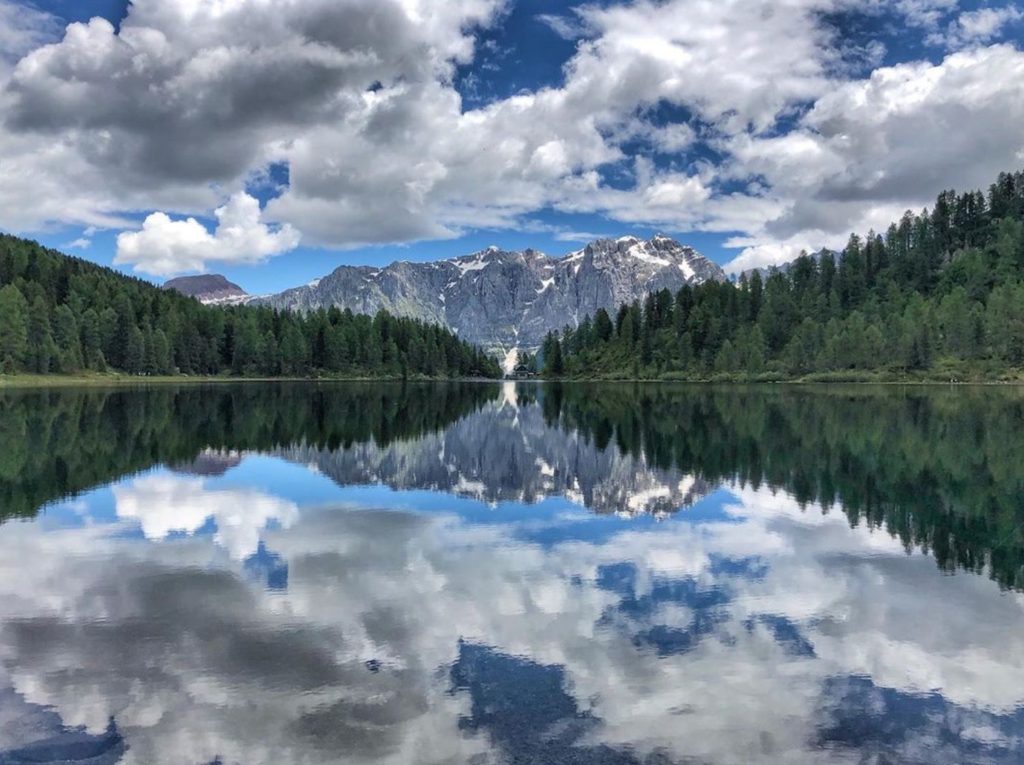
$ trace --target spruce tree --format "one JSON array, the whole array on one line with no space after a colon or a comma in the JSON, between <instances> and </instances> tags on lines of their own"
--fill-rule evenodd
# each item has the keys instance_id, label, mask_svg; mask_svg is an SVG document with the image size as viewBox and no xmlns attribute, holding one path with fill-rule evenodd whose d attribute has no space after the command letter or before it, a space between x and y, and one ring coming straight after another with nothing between
<instances>
[{"instance_id":1,"label":"spruce tree","mask_svg":"<svg viewBox=\"0 0 1024 765\"><path fill-rule=\"evenodd\" d=\"M0 363L5 374L10 374L22 369L24 365L28 332L28 310L26 301L20 290L11 283L0 289Z\"/></svg>"},{"instance_id":2,"label":"spruce tree","mask_svg":"<svg viewBox=\"0 0 1024 765\"><path fill-rule=\"evenodd\" d=\"M47 374L55 370L57 349L53 336L49 315L49 308L45 300L40 295L33 302L29 310L26 355L26 366L29 371L39 374Z\"/></svg>"}]
</instances>

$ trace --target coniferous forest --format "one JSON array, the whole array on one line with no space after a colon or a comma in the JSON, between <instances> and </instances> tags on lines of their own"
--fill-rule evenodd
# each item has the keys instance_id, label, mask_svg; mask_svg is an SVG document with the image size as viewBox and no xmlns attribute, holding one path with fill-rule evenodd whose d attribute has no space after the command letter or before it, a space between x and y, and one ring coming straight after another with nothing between
<instances>
[{"instance_id":1,"label":"coniferous forest","mask_svg":"<svg viewBox=\"0 0 1024 765\"><path fill-rule=\"evenodd\" d=\"M12 236L0 235L0 369L2 373L68 374L109 370L138 375L218 375L301 377L323 375L365 377L499 377L501 372L495 360L440 326L381 313L373 317L335 309L302 315L260 307L240 306L224 308L205 305L174 292Z\"/></svg>"},{"instance_id":2,"label":"coniferous forest","mask_svg":"<svg viewBox=\"0 0 1024 765\"><path fill-rule=\"evenodd\" d=\"M1024 363L1024 172L1001 174L987 192L942 192L932 209L913 216L909 211L883 234L853 235L841 253L806 254L782 268L742 275L737 284L712 282L684 288L674 295L666 290L649 295L645 301L621 306L614 316L602 310L575 327L548 336L540 354L543 374L550 377L613 378L739 379L932 377L938 379L996 379L1015 376Z\"/></svg>"}]
</instances>

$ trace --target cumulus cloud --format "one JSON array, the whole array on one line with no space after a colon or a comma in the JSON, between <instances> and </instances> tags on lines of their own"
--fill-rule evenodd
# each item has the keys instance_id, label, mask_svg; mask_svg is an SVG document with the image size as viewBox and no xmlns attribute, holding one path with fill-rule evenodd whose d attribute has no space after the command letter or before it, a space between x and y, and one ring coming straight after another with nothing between
<instances>
[{"instance_id":1,"label":"cumulus cloud","mask_svg":"<svg viewBox=\"0 0 1024 765\"><path fill-rule=\"evenodd\" d=\"M58 223L126 228L131 213L161 211L148 218L151 274L203 268L212 235L191 217L210 214L225 191L236 192L274 163L288 166L288 183L266 209L267 219L291 226L308 243L333 247L457 237L469 228L528 228L539 210L597 214L620 223L737 234L744 264L793 256L795 247L832 245L852 229L929 200L945 185L976 186L1017 161L1018 147L982 119L949 121L953 112L994 114L1019 104L1015 47L983 47L1020 16L1015 6L966 12L950 22L956 0L791 0L787 2L674 0L582 5L569 15L537 17L557 32L579 41L559 83L467 109L454 84L457 67L472 62L478 30L501 20L506 0L462 0L440 4L419 0L293 0L284 7L255 0L209 3L136 0L118 29L102 19L69 25L61 40L20 35L26 54L0 82L0 225L20 232ZM976 58L878 68L866 79L850 79L860 66L877 64L883 45L877 39L849 52L824 18L836 13L893 13L919 36L951 35ZM957 128L927 141L900 125L909 109L916 123ZM142 265L141 250L121 262Z\"/></svg>"},{"instance_id":2,"label":"cumulus cloud","mask_svg":"<svg viewBox=\"0 0 1024 765\"><path fill-rule=\"evenodd\" d=\"M61 41L37 48L20 61L0 93L4 127L0 132L0 186L20 188L0 215L0 225L20 231L37 229L54 222L123 227L125 212L144 210L208 213L217 197L213 187L236 189L271 161L288 158L288 148L308 131L365 111L362 98L375 86L450 80L453 67L473 56L472 38L466 30L489 22L504 4L499 0L460 0L439 6L417 2L304 0L288 4L288 10L255 0L226 3L166 2L159 0L133 2L118 31L103 18L69 25ZM34 179L26 190L23 178Z\"/></svg>"},{"instance_id":3,"label":"cumulus cloud","mask_svg":"<svg viewBox=\"0 0 1024 765\"><path fill-rule=\"evenodd\" d=\"M729 266L735 270L777 262L781 253L843 244L850 231L882 230L908 207L919 210L933 201L936 189L983 187L1022 155L1024 138L1017 127L1024 118L1024 53L1006 44L953 53L936 65L920 62L877 69L868 80L845 83L819 99L794 131L777 137L740 136L729 144L741 172L762 174L782 208L745 242L749 247Z\"/></svg>"},{"instance_id":4,"label":"cumulus cloud","mask_svg":"<svg viewBox=\"0 0 1024 765\"><path fill-rule=\"evenodd\" d=\"M982 8L960 14L955 22L950 23L945 34L934 33L929 39L934 43L943 44L950 48L957 48L988 43L1002 36L1005 27L1020 21L1024 16L1019 8L1013 4L1002 7L994 8Z\"/></svg>"},{"instance_id":5,"label":"cumulus cloud","mask_svg":"<svg viewBox=\"0 0 1024 765\"><path fill-rule=\"evenodd\" d=\"M238 192L213 212L218 222L215 231L211 233L197 219L173 220L164 212L155 212L146 217L140 231L123 232L117 236L116 263L132 265L137 271L164 276L189 271L204 271L208 263L245 264L256 263L295 248L299 244L300 234L288 224L273 229L263 222L258 200L244 192Z\"/></svg>"}]
</instances>

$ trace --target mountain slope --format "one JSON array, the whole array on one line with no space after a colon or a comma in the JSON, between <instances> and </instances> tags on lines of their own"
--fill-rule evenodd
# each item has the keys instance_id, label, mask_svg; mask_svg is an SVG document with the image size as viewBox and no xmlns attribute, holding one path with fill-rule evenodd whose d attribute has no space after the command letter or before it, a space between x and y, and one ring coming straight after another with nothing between
<instances>
[{"instance_id":1,"label":"mountain slope","mask_svg":"<svg viewBox=\"0 0 1024 765\"><path fill-rule=\"evenodd\" d=\"M315 283L256 300L273 306L303 312L334 305L360 313L373 313L383 308L395 314L443 323L465 340L491 350L516 348L533 349L539 346L547 332L574 324L601 308L610 310L622 303L640 299L653 290L726 279L721 268L692 249L661 235L646 241L633 237L599 240L562 258L553 258L531 249L519 253L492 248L455 259L424 263L397 262L383 268L344 266Z\"/></svg>"},{"instance_id":2,"label":"mountain slope","mask_svg":"<svg viewBox=\"0 0 1024 765\"><path fill-rule=\"evenodd\" d=\"M189 297L193 297L205 304L240 304L246 302L249 298L248 294L240 287L219 274L203 274L192 276L185 276L169 280L163 284L163 288L176 291Z\"/></svg>"}]
</instances>

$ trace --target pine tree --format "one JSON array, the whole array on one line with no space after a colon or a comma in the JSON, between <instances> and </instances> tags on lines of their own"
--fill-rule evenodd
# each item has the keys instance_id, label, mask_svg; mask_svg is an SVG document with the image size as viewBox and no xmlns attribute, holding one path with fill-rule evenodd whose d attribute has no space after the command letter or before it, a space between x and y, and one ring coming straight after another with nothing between
<instances>
[{"instance_id":1,"label":"pine tree","mask_svg":"<svg viewBox=\"0 0 1024 765\"><path fill-rule=\"evenodd\" d=\"M92 307L83 312L80 331L82 352L84 364L90 369L96 370L101 368L99 361L102 356L102 344L99 315Z\"/></svg>"},{"instance_id":2,"label":"pine tree","mask_svg":"<svg viewBox=\"0 0 1024 765\"><path fill-rule=\"evenodd\" d=\"M542 349L544 364L544 371L545 375L556 377L561 377L564 373L565 369L561 343L558 337L555 333L551 332L547 335Z\"/></svg>"},{"instance_id":3,"label":"pine tree","mask_svg":"<svg viewBox=\"0 0 1024 765\"><path fill-rule=\"evenodd\" d=\"M3 373L10 374L24 367L28 330L28 310L26 301L20 290L11 283L0 289L0 363Z\"/></svg>"},{"instance_id":4,"label":"pine tree","mask_svg":"<svg viewBox=\"0 0 1024 765\"><path fill-rule=\"evenodd\" d=\"M985 314L985 323L986 335L992 354L999 360L1013 364L1020 364L1024 359L1024 282L1010 285L1000 285L992 291Z\"/></svg>"},{"instance_id":5,"label":"pine tree","mask_svg":"<svg viewBox=\"0 0 1024 765\"><path fill-rule=\"evenodd\" d=\"M280 342L282 370L285 375L301 375L306 373L308 369L309 350L302 333L293 322L289 322L284 328Z\"/></svg>"},{"instance_id":6,"label":"pine tree","mask_svg":"<svg viewBox=\"0 0 1024 765\"><path fill-rule=\"evenodd\" d=\"M83 369L84 363L79 328L71 309L66 305L61 305L55 310L54 325L54 339L58 350L57 359L58 371L66 374L78 372Z\"/></svg>"},{"instance_id":7,"label":"pine tree","mask_svg":"<svg viewBox=\"0 0 1024 765\"><path fill-rule=\"evenodd\" d=\"M121 369L131 374L142 374L145 370L145 340L142 330L137 326L133 326L128 329L126 343L121 358Z\"/></svg>"},{"instance_id":8,"label":"pine tree","mask_svg":"<svg viewBox=\"0 0 1024 765\"><path fill-rule=\"evenodd\" d=\"M40 296L35 299L29 309L26 357L26 366L29 371L39 374L47 374L54 370L57 352L49 317L49 308L45 300Z\"/></svg>"},{"instance_id":9,"label":"pine tree","mask_svg":"<svg viewBox=\"0 0 1024 765\"><path fill-rule=\"evenodd\" d=\"M171 361L170 346L166 333L161 329L157 329L153 334L153 360L157 374L165 375L173 373Z\"/></svg>"}]
</instances>

